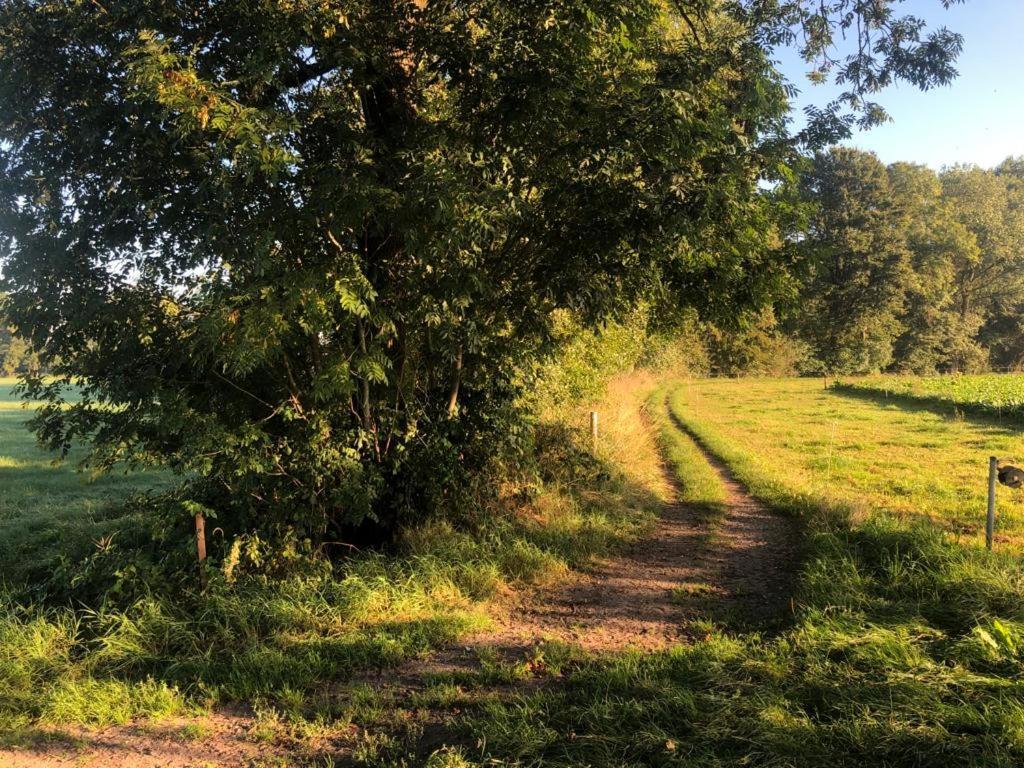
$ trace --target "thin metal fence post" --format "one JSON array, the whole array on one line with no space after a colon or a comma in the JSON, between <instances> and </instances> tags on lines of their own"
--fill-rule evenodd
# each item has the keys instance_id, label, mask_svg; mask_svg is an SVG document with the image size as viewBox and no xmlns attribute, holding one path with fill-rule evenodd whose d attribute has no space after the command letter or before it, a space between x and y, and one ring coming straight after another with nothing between
<instances>
[{"instance_id":1,"label":"thin metal fence post","mask_svg":"<svg viewBox=\"0 0 1024 768\"><path fill-rule=\"evenodd\" d=\"M988 499L986 523L986 548L992 551L995 525L995 498L998 468L997 467L997 457L989 457Z\"/></svg>"}]
</instances>

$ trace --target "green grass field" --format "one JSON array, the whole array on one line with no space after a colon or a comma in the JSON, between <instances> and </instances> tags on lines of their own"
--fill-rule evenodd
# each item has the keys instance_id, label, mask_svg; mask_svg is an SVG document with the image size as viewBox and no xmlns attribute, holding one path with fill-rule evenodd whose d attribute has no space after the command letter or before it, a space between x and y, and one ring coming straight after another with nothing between
<instances>
[{"instance_id":1,"label":"green grass field","mask_svg":"<svg viewBox=\"0 0 1024 768\"><path fill-rule=\"evenodd\" d=\"M65 462L55 463L55 456L38 447L25 425L32 414L31 406L18 399L11 391L18 381L11 378L0 378L0 561L5 582L16 582L51 571L60 559L73 562L85 555L115 528L124 511L120 504L129 495L163 487L169 480L168 474L156 472L112 474L96 478L75 469L82 452L74 452Z\"/></svg>"},{"instance_id":2,"label":"green grass field","mask_svg":"<svg viewBox=\"0 0 1024 768\"><path fill-rule=\"evenodd\" d=\"M0 591L0 746L46 742L49 727L68 725L106 726L131 720L187 714L200 718L219 705L254 707L275 723L279 713L289 713L280 726L318 722L317 732L349 734L354 704L340 701L329 691L361 671L393 667L487 625L506 592L563 577L567 569L614 550L649 529L659 502L659 488L647 488L611 456L605 462L589 459L573 443L586 441L583 429L551 439L544 488L527 503L520 489L510 487L507 507L478 512L478 520L456 528L442 520L409 531L393 553L364 552L336 564L316 563L279 580L228 578L223 570L214 571L206 594L167 588L134 565L128 536L104 543L110 531L143 527L131 505L123 503L135 492L168 483L163 473L103 477L90 482L67 466L53 467L23 425L29 413L9 398L4 411L4 466L0 481L0 498L4 498L2 581L8 592ZM121 568L113 577L139 595L126 601L120 594L83 606L46 591L40 604L33 580L73 579L88 567L81 558L102 548L101 561Z\"/></svg>"},{"instance_id":3,"label":"green grass field","mask_svg":"<svg viewBox=\"0 0 1024 768\"><path fill-rule=\"evenodd\" d=\"M933 411L928 405L882 397L846 397L847 390L824 390L819 380L697 381L681 388L675 399L677 410L724 458L742 462L747 471L771 479L801 497L847 508L862 517L880 510L900 519L924 518L968 547L983 544L989 455L1011 458L1024 456L1024 436L1014 423ZM1018 552L1024 540L1024 494L1002 488L998 498L998 546Z\"/></svg>"},{"instance_id":4,"label":"green grass field","mask_svg":"<svg viewBox=\"0 0 1024 768\"><path fill-rule=\"evenodd\" d=\"M333 573L311 574L274 585L217 585L203 605L151 598L124 610L79 611L8 603L0 619L0 732L13 744L32 740L36 729L52 723L108 723L175 713L195 716L222 703L256 704L262 737L308 744L328 733L341 740L345 761L366 766L869 766L1015 766L1024 763L1024 497L1001 488L996 553L985 552L982 535L987 457L1024 454L1024 432L994 418L939 412L929 404L833 389L811 380L717 380L665 384L648 399L649 422L686 501L705 509L709 528L725 513L721 483L692 439L675 425L667 409L769 506L801 520L802 554L791 614L781 629L735 628L710 611L692 620L691 642L660 652L587 653L565 645L541 643L516 662L486 657L477 671L434 672L414 694L395 682L341 696L337 690L357 669L392 666L485 625L508 587L522 592L539 579L549 582L647 531L651 512L666 496L641 433L636 387L619 387L601 407L608 415L600 472L580 472L574 485L552 483L511 522L503 509L483 528L462 531L440 523L410 533L406 548L392 555L359 557ZM104 516L89 511L138 485L85 485L66 470L52 470L12 423L10 456L26 464L5 469L4 488L20 493L42 526L53 514L68 538L91 538ZM40 501L27 484L45 487L49 476L69 499L81 493L81 507ZM586 466L571 450L551 465ZM10 546L33 552L15 525ZM39 556L52 558L66 543L58 537Z\"/></svg>"},{"instance_id":5,"label":"green grass field","mask_svg":"<svg viewBox=\"0 0 1024 768\"><path fill-rule=\"evenodd\" d=\"M1017 537L1021 501L1004 489L999 553L986 553L979 538L987 454L1019 451L1021 436L1013 428L937 414L926 408L848 397L810 380L690 381L671 390L669 404L676 417L726 462L754 493L782 513L800 517L806 535L790 627L775 635L725 630L711 614L694 625L696 641L665 652L581 659L561 670L565 685L492 703L458 720L468 737L485 746L482 755L464 753L472 765L889 766L1015 766L1024 761L1024 585ZM697 487L697 498L714 499L702 457L678 433L667 438L673 468Z\"/></svg>"}]
</instances>

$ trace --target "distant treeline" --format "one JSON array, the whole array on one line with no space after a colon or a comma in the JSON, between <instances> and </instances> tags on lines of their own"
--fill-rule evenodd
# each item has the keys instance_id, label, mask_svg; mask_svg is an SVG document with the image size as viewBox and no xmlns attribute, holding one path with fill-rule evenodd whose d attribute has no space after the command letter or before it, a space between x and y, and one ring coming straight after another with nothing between
<instances>
[{"instance_id":1,"label":"distant treeline","mask_svg":"<svg viewBox=\"0 0 1024 768\"><path fill-rule=\"evenodd\" d=\"M0 376L12 376L24 373L36 372L40 370L40 364L38 356L31 348L26 340L13 333L0 308ZM0 306L5 297L0 293Z\"/></svg>"},{"instance_id":2,"label":"distant treeline","mask_svg":"<svg viewBox=\"0 0 1024 768\"><path fill-rule=\"evenodd\" d=\"M11 376L23 373L38 371L40 366L38 357L30 348L25 340L13 334L0 317L0 376Z\"/></svg>"},{"instance_id":3,"label":"distant treeline","mask_svg":"<svg viewBox=\"0 0 1024 768\"><path fill-rule=\"evenodd\" d=\"M849 148L834 148L807 161L791 203L794 210L804 209L790 235L793 285L790 298L759 314L740 331L724 332L711 328L705 335L711 370L725 374L834 373L854 374L887 371L917 373L962 372L1021 367L1024 356L1024 158L1008 159L991 171L973 166L955 166L939 172L909 163L882 164L874 154Z\"/></svg>"}]
</instances>

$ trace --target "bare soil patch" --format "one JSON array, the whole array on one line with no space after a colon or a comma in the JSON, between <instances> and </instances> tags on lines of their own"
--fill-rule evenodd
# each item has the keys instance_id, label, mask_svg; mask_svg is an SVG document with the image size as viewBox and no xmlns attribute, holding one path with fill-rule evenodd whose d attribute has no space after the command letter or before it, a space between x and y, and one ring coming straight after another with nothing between
<instances>
[{"instance_id":1,"label":"bare soil patch","mask_svg":"<svg viewBox=\"0 0 1024 768\"><path fill-rule=\"evenodd\" d=\"M49 768L53 766L74 766L78 768L235 768L264 762L270 764L284 753L281 748L270 743L262 743L251 735L253 717L220 713L198 718L178 718L97 729L48 727L39 728L27 736L31 743L23 748L0 749L0 768Z\"/></svg>"}]
</instances>

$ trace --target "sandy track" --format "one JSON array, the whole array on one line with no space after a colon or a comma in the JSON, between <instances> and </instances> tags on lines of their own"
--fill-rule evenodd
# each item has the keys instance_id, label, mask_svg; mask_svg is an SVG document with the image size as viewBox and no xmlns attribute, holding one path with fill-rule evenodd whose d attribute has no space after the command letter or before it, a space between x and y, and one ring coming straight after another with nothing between
<instances>
[{"instance_id":1,"label":"sandy track","mask_svg":"<svg viewBox=\"0 0 1024 768\"><path fill-rule=\"evenodd\" d=\"M555 639L574 643L591 650L612 650L629 646L655 650L687 639L687 620L699 615L719 621L741 620L746 624L772 624L786 615L797 553L797 533L793 521L772 512L750 494L725 465L695 440L726 489L725 518L710 522L706 510L677 501L665 505L654 534L636 543L619 557L602 561L570 583L536 593L517 605L496 633L479 639L480 644L527 645L540 639ZM678 492L678 483L664 467L665 481ZM674 426L689 434L677 421Z\"/></svg>"}]
</instances>

